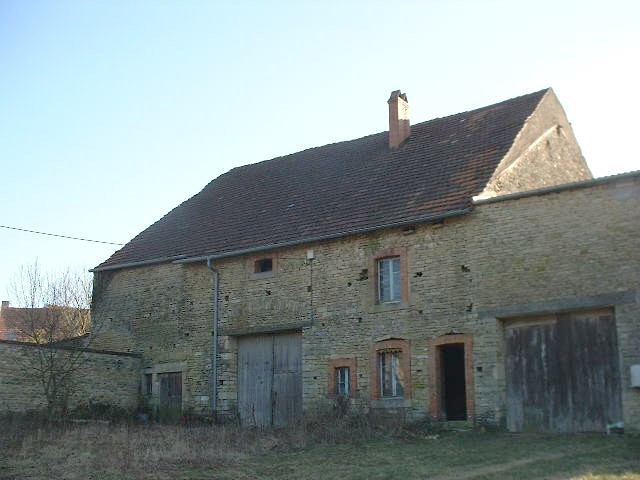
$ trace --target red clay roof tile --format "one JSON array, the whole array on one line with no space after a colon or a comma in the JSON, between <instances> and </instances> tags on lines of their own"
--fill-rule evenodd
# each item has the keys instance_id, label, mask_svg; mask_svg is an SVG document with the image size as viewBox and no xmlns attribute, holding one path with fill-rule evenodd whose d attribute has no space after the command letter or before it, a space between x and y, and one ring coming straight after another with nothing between
<instances>
[{"instance_id":1,"label":"red clay roof tile","mask_svg":"<svg viewBox=\"0 0 640 480\"><path fill-rule=\"evenodd\" d=\"M177 207L138 235L95 269L176 256L197 257L354 232L439 215L443 216L469 207L473 196L482 191L524 124L548 90L543 90L479 109L412 125L410 138L395 150L388 149L388 131L357 139L314 148L259 163L235 168L212 181L200 192Z\"/></svg>"}]
</instances>

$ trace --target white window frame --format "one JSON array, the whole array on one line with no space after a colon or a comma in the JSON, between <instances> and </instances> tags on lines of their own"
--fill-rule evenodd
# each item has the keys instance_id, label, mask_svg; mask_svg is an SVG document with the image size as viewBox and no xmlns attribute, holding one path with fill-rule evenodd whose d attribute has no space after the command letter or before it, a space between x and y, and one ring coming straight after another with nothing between
<instances>
[{"instance_id":1,"label":"white window frame","mask_svg":"<svg viewBox=\"0 0 640 480\"><path fill-rule=\"evenodd\" d=\"M336 395L341 396L350 396L350 368L347 366L340 366L335 368L336 382Z\"/></svg>"},{"instance_id":2,"label":"white window frame","mask_svg":"<svg viewBox=\"0 0 640 480\"><path fill-rule=\"evenodd\" d=\"M401 351L378 351L379 386L379 390L380 398L402 398L405 394L397 387L399 386L398 377L398 369L400 369L400 359ZM391 386L391 392L385 392L385 359L387 355L391 355L391 360L389 363L391 370L390 374Z\"/></svg>"},{"instance_id":3,"label":"white window frame","mask_svg":"<svg viewBox=\"0 0 640 480\"><path fill-rule=\"evenodd\" d=\"M378 303L397 303L401 301L402 296L401 273L401 260L400 256L384 257L377 260L378 286L377 291ZM389 294L385 297L383 294L384 276L388 276L389 280L388 284Z\"/></svg>"}]
</instances>

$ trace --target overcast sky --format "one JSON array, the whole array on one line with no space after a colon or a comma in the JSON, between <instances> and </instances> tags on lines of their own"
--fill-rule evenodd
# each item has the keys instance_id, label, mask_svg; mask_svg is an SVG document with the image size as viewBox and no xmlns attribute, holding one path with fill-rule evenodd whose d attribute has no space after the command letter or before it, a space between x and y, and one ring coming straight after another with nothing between
<instances>
[{"instance_id":1,"label":"overcast sky","mask_svg":"<svg viewBox=\"0 0 640 480\"><path fill-rule=\"evenodd\" d=\"M468 110L552 86L564 107L593 174L601 176L639 169L637 119L639 110L640 2L613 0L607 2L507 1L285 1L261 2L0 0L0 225L123 244L228 169L316 146L387 130L387 100L391 91L399 88L408 95L413 123ZM8 284L20 267L38 261L43 270L89 269L107 258L118 247L38 235L0 228L0 298L9 299Z\"/></svg>"}]
</instances>

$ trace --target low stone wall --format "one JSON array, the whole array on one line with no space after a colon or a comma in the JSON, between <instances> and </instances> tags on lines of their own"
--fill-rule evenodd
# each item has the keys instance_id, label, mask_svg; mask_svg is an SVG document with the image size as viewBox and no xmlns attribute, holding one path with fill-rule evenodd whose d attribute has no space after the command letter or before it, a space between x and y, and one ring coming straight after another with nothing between
<instances>
[{"instance_id":1,"label":"low stone wall","mask_svg":"<svg viewBox=\"0 0 640 480\"><path fill-rule=\"evenodd\" d=\"M102 403L132 409L137 406L139 395L140 356L129 354L87 349L82 351L70 393L69 408L90 403ZM46 408L46 401L41 379L31 366L38 355L38 349L46 348L24 343L0 340L0 413L42 410ZM73 355L79 351L69 347L55 348L60 355Z\"/></svg>"}]
</instances>

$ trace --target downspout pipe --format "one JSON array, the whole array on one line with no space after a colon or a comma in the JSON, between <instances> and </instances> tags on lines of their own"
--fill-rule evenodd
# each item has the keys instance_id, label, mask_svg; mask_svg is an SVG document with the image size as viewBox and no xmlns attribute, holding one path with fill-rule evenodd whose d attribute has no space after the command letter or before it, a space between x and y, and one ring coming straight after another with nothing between
<instances>
[{"instance_id":1,"label":"downspout pipe","mask_svg":"<svg viewBox=\"0 0 640 480\"><path fill-rule=\"evenodd\" d=\"M214 267L212 257L207 257L207 268L211 270L213 279L212 294L213 315L212 320L212 348L211 363L212 367L211 382L211 406L214 417L217 413L217 364L218 342L218 329L219 307L219 271Z\"/></svg>"}]
</instances>

